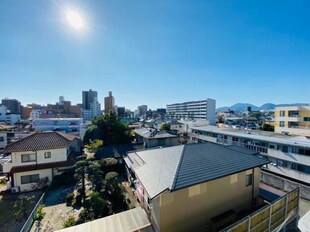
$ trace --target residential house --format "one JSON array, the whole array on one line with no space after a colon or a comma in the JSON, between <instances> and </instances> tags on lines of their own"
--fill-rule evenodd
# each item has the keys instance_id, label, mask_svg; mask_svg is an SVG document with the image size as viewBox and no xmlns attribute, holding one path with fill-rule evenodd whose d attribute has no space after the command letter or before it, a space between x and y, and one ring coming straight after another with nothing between
<instances>
[{"instance_id":1,"label":"residential house","mask_svg":"<svg viewBox=\"0 0 310 232\"><path fill-rule=\"evenodd\" d=\"M147 213L152 223L154 230L163 232L184 231L214 231L228 222L226 217L219 217L220 219L216 224L213 219L218 215L230 213L233 215L238 212L251 208L256 201L259 195L259 186L261 171L260 167L270 162L266 160L253 155L256 153L248 150L208 143L192 144L175 146L167 148L155 149L130 153L125 159L127 173L130 181L134 182L135 188L135 192L141 205Z\"/></svg>"},{"instance_id":2,"label":"residential house","mask_svg":"<svg viewBox=\"0 0 310 232\"><path fill-rule=\"evenodd\" d=\"M163 147L174 146L179 144L179 137L178 135L169 133L165 131L158 131L157 129L151 128L138 128L140 129L135 129L134 132L136 137L136 141L139 143L143 143L145 147L145 148L149 148L161 146Z\"/></svg>"},{"instance_id":3,"label":"residential house","mask_svg":"<svg viewBox=\"0 0 310 232\"><path fill-rule=\"evenodd\" d=\"M81 142L79 138L75 136L58 132L38 132L29 136L7 145L2 152L5 156L10 158L7 162L3 164L3 172L7 174L12 187L17 191L29 191L37 188L41 182L50 183L55 175L61 174L65 169L73 165L75 161L75 156L80 153L81 147Z\"/></svg>"}]
</instances>

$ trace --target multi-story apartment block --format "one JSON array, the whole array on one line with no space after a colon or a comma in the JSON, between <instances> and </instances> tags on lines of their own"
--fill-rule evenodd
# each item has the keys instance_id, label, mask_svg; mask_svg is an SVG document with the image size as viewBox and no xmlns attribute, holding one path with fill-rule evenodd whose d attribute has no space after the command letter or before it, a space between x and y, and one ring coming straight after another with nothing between
<instances>
[{"instance_id":1,"label":"multi-story apartment block","mask_svg":"<svg viewBox=\"0 0 310 232\"><path fill-rule=\"evenodd\" d=\"M81 132L85 126L82 118L37 118L33 123L34 129L37 131L59 131L72 134L78 136L82 137Z\"/></svg>"},{"instance_id":2,"label":"multi-story apartment block","mask_svg":"<svg viewBox=\"0 0 310 232\"><path fill-rule=\"evenodd\" d=\"M107 113L110 111L113 111L114 113L115 109L115 100L113 96L112 97L112 93L113 92L109 91L109 96L105 97L104 99L105 109L104 107L104 112Z\"/></svg>"},{"instance_id":3,"label":"multi-story apartment block","mask_svg":"<svg viewBox=\"0 0 310 232\"><path fill-rule=\"evenodd\" d=\"M213 99L208 98L207 100L195 101L181 103L171 104L167 105L167 116L171 118L179 119L184 118L182 119L202 120L208 120L210 125L215 125L216 121L215 117L216 117L215 113L216 101Z\"/></svg>"},{"instance_id":4,"label":"multi-story apartment block","mask_svg":"<svg viewBox=\"0 0 310 232\"><path fill-rule=\"evenodd\" d=\"M82 91L82 101L83 109L90 109L90 104L93 102L95 102L95 98L97 99L98 95L97 97L97 91L92 91L91 89L88 91Z\"/></svg>"},{"instance_id":5,"label":"multi-story apartment block","mask_svg":"<svg viewBox=\"0 0 310 232\"><path fill-rule=\"evenodd\" d=\"M0 121L1 123L5 123L8 124L13 125L21 120L21 114L10 113L8 109L5 105L0 105Z\"/></svg>"},{"instance_id":6,"label":"multi-story apartment block","mask_svg":"<svg viewBox=\"0 0 310 232\"><path fill-rule=\"evenodd\" d=\"M220 225L227 222L228 213L236 214L245 209L251 208L253 203L256 202L259 195L259 186L261 171L260 167L270 162L266 160L256 157L251 152L244 150L236 150L232 148L210 143L192 144L175 146L167 148L156 149L129 153L125 160L127 173L129 180L133 182L135 187L135 192L141 205L145 210L149 217L155 231L168 232L179 231L218 231ZM216 223L211 223L216 221L215 217L219 218Z\"/></svg>"},{"instance_id":7,"label":"multi-story apartment block","mask_svg":"<svg viewBox=\"0 0 310 232\"><path fill-rule=\"evenodd\" d=\"M260 153L273 163L264 169L263 167L264 172L272 179L274 186L281 182L281 186L276 186L282 189L285 180L291 180L291 181L309 186L310 182L310 140L306 137L280 134L272 132L249 130L245 130L229 128L221 128L214 126L206 126L202 127L191 127L192 132L191 136L193 141L198 143L205 142L218 143L224 145L236 145L240 147L249 149ZM310 188L305 186L302 192L303 195L306 188L310 193ZM310 199L309 193L307 193L308 197Z\"/></svg>"},{"instance_id":8,"label":"multi-story apartment block","mask_svg":"<svg viewBox=\"0 0 310 232\"><path fill-rule=\"evenodd\" d=\"M7 108L10 112L10 113L17 114L22 114L22 109L21 104L18 100L14 99L2 99L2 105L6 106Z\"/></svg>"},{"instance_id":9,"label":"multi-story apartment block","mask_svg":"<svg viewBox=\"0 0 310 232\"><path fill-rule=\"evenodd\" d=\"M144 115L147 113L148 109L147 105L140 105L142 106L138 106L137 109L137 113L139 116Z\"/></svg>"},{"instance_id":10,"label":"multi-story apartment block","mask_svg":"<svg viewBox=\"0 0 310 232\"><path fill-rule=\"evenodd\" d=\"M275 126L274 128L275 132L282 133L290 134L305 135L310 136L310 106L287 106L285 107L276 107L275 112Z\"/></svg>"},{"instance_id":11,"label":"multi-story apartment block","mask_svg":"<svg viewBox=\"0 0 310 232\"><path fill-rule=\"evenodd\" d=\"M9 160L3 164L3 172L7 174L8 178L11 182L11 187L16 191L30 191L40 187L41 185L50 183L55 175L61 174L65 169L73 165L75 156L80 153L81 145L80 139L72 135L60 133L61 132L41 132L39 133L35 133L29 136L8 145L5 148L2 152Z\"/></svg>"}]
</instances>

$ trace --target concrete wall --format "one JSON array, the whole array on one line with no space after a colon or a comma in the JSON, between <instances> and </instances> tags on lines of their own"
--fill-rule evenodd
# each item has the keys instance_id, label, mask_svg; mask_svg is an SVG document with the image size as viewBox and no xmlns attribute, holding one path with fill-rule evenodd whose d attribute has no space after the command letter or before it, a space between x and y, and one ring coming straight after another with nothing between
<instances>
[{"instance_id":1,"label":"concrete wall","mask_svg":"<svg viewBox=\"0 0 310 232\"><path fill-rule=\"evenodd\" d=\"M152 214L157 218L153 219L160 222L160 231L164 232L183 231L204 231L206 226L210 219L230 209L234 209L237 211L250 207L252 198L252 186L246 186L246 174L252 173L252 170L248 170L237 174L225 177L205 183L197 185L187 188L172 192L167 191L160 195L159 199L160 213L156 209L158 203L156 198L153 202L153 207ZM254 198L258 196L260 176L260 169L256 167L254 177Z\"/></svg>"},{"instance_id":2,"label":"concrete wall","mask_svg":"<svg viewBox=\"0 0 310 232\"><path fill-rule=\"evenodd\" d=\"M310 200L310 187L308 186L303 185L299 183L288 180L272 174L264 172L262 172L262 182L267 184L273 186L286 192L290 192L291 191L297 187L300 186L300 196L305 199Z\"/></svg>"},{"instance_id":3,"label":"concrete wall","mask_svg":"<svg viewBox=\"0 0 310 232\"><path fill-rule=\"evenodd\" d=\"M28 172L15 173L13 174L14 182L14 186L16 187L20 187L20 190L21 192L26 191L30 191L34 189L33 187L36 186L36 183L21 184L21 176L31 175L35 174L39 174L39 177L40 179L48 177L48 183L50 183L52 179L53 175L52 173L52 169L41 169L43 170L27 171Z\"/></svg>"}]
</instances>

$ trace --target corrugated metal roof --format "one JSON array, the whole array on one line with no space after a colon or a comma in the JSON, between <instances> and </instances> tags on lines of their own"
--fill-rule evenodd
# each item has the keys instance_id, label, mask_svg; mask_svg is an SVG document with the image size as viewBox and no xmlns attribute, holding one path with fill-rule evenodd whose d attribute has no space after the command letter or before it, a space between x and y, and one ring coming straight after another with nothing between
<instances>
[{"instance_id":1,"label":"corrugated metal roof","mask_svg":"<svg viewBox=\"0 0 310 232\"><path fill-rule=\"evenodd\" d=\"M204 143L200 144L189 144L185 146L182 157L171 188L172 191L213 180L219 178L263 165L269 163L269 161L230 149L221 145L210 143Z\"/></svg>"},{"instance_id":2,"label":"corrugated metal roof","mask_svg":"<svg viewBox=\"0 0 310 232\"><path fill-rule=\"evenodd\" d=\"M149 232L153 232L153 230L145 212L141 207L139 207L129 210L116 214L79 225L56 231L59 232L114 232L130 232L134 231Z\"/></svg>"}]
</instances>

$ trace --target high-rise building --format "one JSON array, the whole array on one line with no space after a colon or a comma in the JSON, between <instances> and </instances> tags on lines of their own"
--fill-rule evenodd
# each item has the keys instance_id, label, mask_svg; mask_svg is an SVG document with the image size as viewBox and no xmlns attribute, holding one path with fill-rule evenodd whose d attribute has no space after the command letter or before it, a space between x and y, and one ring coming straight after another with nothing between
<instances>
[{"instance_id":1,"label":"high-rise building","mask_svg":"<svg viewBox=\"0 0 310 232\"><path fill-rule=\"evenodd\" d=\"M21 109L22 111L22 107L21 104L18 100L14 99L2 99L2 105L6 106L9 111L11 112L9 113L16 114L22 114Z\"/></svg>"},{"instance_id":2,"label":"high-rise building","mask_svg":"<svg viewBox=\"0 0 310 232\"><path fill-rule=\"evenodd\" d=\"M95 102L95 97L97 100L97 91L92 91L91 89L88 91L82 91L82 99L83 109L91 110L90 109L90 104L94 102Z\"/></svg>"},{"instance_id":3,"label":"high-rise building","mask_svg":"<svg viewBox=\"0 0 310 232\"><path fill-rule=\"evenodd\" d=\"M125 115L125 107L117 107L117 113L118 117L124 117Z\"/></svg>"},{"instance_id":4,"label":"high-rise building","mask_svg":"<svg viewBox=\"0 0 310 232\"><path fill-rule=\"evenodd\" d=\"M137 112L139 116L144 115L147 113L148 109L147 105L142 105L137 107Z\"/></svg>"},{"instance_id":5,"label":"high-rise building","mask_svg":"<svg viewBox=\"0 0 310 232\"><path fill-rule=\"evenodd\" d=\"M59 96L59 103L62 104L65 100L64 101L64 96Z\"/></svg>"},{"instance_id":6,"label":"high-rise building","mask_svg":"<svg viewBox=\"0 0 310 232\"><path fill-rule=\"evenodd\" d=\"M104 101L105 105L105 113L109 113L107 112L112 111L114 112L115 108L115 100L113 96L112 97L112 93L113 92L109 91L109 96L105 97Z\"/></svg>"},{"instance_id":7,"label":"high-rise building","mask_svg":"<svg viewBox=\"0 0 310 232\"><path fill-rule=\"evenodd\" d=\"M207 100L193 101L181 103L171 104L167 105L167 116L171 118L181 119L181 118L185 119L200 120L198 119L210 121L209 122L210 125L215 125L216 122L215 117L215 111L216 101L213 99L208 98Z\"/></svg>"}]
</instances>

